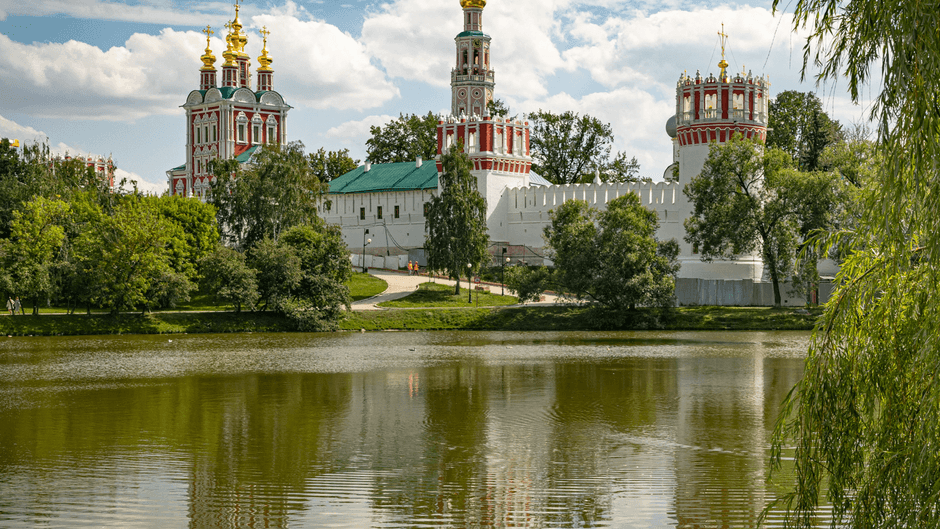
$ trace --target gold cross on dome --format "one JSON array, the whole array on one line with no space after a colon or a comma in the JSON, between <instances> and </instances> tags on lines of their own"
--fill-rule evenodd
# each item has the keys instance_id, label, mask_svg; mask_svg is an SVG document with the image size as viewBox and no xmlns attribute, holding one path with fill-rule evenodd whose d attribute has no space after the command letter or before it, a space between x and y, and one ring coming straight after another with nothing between
<instances>
[{"instance_id":1,"label":"gold cross on dome","mask_svg":"<svg viewBox=\"0 0 940 529\"><path fill-rule=\"evenodd\" d=\"M262 35L265 42L268 35L270 35L270 31L267 30L265 25L262 29L258 32Z\"/></svg>"},{"instance_id":2,"label":"gold cross on dome","mask_svg":"<svg viewBox=\"0 0 940 529\"><path fill-rule=\"evenodd\" d=\"M207 41L215 32L211 30L211 26L207 25L205 29L201 31L207 36Z\"/></svg>"},{"instance_id":3,"label":"gold cross on dome","mask_svg":"<svg viewBox=\"0 0 940 529\"><path fill-rule=\"evenodd\" d=\"M224 27L230 32L232 31L232 25L231 21L224 23Z\"/></svg>"}]
</instances>

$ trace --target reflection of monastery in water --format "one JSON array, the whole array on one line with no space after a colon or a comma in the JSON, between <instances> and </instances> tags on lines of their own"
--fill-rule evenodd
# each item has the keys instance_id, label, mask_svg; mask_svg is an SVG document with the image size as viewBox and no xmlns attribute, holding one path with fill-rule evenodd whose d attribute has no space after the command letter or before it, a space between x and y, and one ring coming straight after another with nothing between
<instances>
[{"instance_id":1,"label":"reflection of monastery in water","mask_svg":"<svg viewBox=\"0 0 940 529\"><path fill-rule=\"evenodd\" d=\"M455 63L451 73L451 116L441 116L437 129L437 159L404 163L366 164L330 182L330 193L321 200L320 213L330 223L339 225L356 265L399 268L412 258L424 263L425 206L439 191L440 156L459 143L464 144L487 207L486 215L492 255L530 263L543 262L543 229L549 222L549 212L567 200L578 199L603 210L609 201L628 193L636 194L644 206L657 212L660 222L657 238L677 240L680 246L677 299L680 304L735 305L772 305L773 292L758 253L704 263L691 244L685 242L684 220L692 215L692 206L681 190L700 173L712 142L724 143L735 133L764 140L766 136L770 93L768 79L747 72L731 73L722 57L718 76L681 75L676 86L676 111L665 126L673 144L673 159L664 174L675 175L675 181L648 183L603 183L597 178L593 184L552 185L531 171L530 130L527 122L489 115L488 104L494 100L495 72L491 59L492 38L483 31L484 0L461 0L463 29L455 38ZM206 164L217 156L247 162L261 144L286 142L285 121L289 107L273 88L273 71L266 47L259 59L257 90L250 90L250 62L236 8L236 19L228 25L221 86L216 86L215 58L208 47L201 58L200 89L190 93L186 103L187 127L186 164L167 172L172 193L205 198L211 178ZM803 299L785 296L784 304L803 305Z\"/></svg>"}]
</instances>

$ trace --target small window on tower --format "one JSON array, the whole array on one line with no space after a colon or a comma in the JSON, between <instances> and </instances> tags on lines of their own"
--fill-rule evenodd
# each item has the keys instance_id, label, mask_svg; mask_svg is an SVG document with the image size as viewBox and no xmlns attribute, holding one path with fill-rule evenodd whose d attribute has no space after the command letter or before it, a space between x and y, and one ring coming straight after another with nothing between
<instances>
[{"instance_id":1,"label":"small window on tower","mask_svg":"<svg viewBox=\"0 0 940 529\"><path fill-rule=\"evenodd\" d=\"M246 133L246 125L242 123L238 124L238 142L241 143L245 143L246 141L245 135Z\"/></svg>"},{"instance_id":2,"label":"small window on tower","mask_svg":"<svg viewBox=\"0 0 940 529\"><path fill-rule=\"evenodd\" d=\"M360 220L365 220L365 208L363 207L361 208L360 209L360 216L359 214Z\"/></svg>"},{"instance_id":3,"label":"small window on tower","mask_svg":"<svg viewBox=\"0 0 940 529\"><path fill-rule=\"evenodd\" d=\"M217 141L217 127L218 126L214 125L212 127L212 141L215 142Z\"/></svg>"},{"instance_id":4,"label":"small window on tower","mask_svg":"<svg viewBox=\"0 0 940 529\"><path fill-rule=\"evenodd\" d=\"M400 215L400 206L396 205L395 207L394 205L394 218L398 219Z\"/></svg>"},{"instance_id":5,"label":"small window on tower","mask_svg":"<svg viewBox=\"0 0 940 529\"><path fill-rule=\"evenodd\" d=\"M201 138L201 130L198 126L196 129L196 142L194 143L198 144L202 143Z\"/></svg>"},{"instance_id":6,"label":"small window on tower","mask_svg":"<svg viewBox=\"0 0 940 529\"><path fill-rule=\"evenodd\" d=\"M268 126L267 131L267 143L272 144L277 143L276 132L276 127L272 126Z\"/></svg>"},{"instance_id":7,"label":"small window on tower","mask_svg":"<svg viewBox=\"0 0 940 529\"><path fill-rule=\"evenodd\" d=\"M383 211L382 206L377 206L377 219L381 220L383 217Z\"/></svg>"},{"instance_id":8,"label":"small window on tower","mask_svg":"<svg viewBox=\"0 0 940 529\"><path fill-rule=\"evenodd\" d=\"M256 144L261 142L261 135L260 131L261 129L259 125L255 124L253 128L252 134L253 132L252 142Z\"/></svg>"},{"instance_id":9,"label":"small window on tower","mask_svg":"<svg viewBox=\"0 0 940 529\"><path fill-rule=\"evenodd\" d=\"M209 127L207 126L204 127L204 132L203 136L206 142L209 142Z\"/></svg>"}]
</instances>

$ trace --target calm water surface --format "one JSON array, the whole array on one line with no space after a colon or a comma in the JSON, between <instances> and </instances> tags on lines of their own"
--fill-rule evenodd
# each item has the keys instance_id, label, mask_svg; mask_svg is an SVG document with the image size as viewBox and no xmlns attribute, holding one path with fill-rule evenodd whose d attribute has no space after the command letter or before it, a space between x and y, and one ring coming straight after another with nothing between
<instances>
[{"instance_id":1,"label":"calm water surface","mask_svg":"<svg viewBox=\"0 0 940 529\"><path fill-rule=\"evenodd\" d=\"M59 338L3 338L0 342L0 527L654 527L709 528L753 527L761 508L774 497L774 488L766 483L769 439L779 404L801 374L808 333L452 333L282 334Z\"/></svg>"}]
</instances>

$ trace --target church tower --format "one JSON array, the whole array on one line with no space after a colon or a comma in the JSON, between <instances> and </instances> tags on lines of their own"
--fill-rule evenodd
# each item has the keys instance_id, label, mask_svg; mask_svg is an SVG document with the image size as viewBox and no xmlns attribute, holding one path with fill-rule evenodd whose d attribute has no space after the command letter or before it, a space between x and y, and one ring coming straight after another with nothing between
<instances>
[{"instance_id":1,"label":"church tower","mask_svg":"<svg viewBox=\"0 0 940 529\"><path fill-rule=\"evenodd\" d=\"M487 106L493 99L493 90L495 85L494 72L490 66L490 37L482 32L482 18L486 0L460 0L463 11L464 30L455 38L457 54L455 67L452 71L451 79L452 93L452 111L453 116L470 115L488 115Z\"/></svg>"},{"instance_id":2,"label":"church tower","mask_svg":"<svg viewBox=\"0 0 940 529\"><path fill-rule=\"evenodd\" d=\"M226 48L223 57L221 86L217 86L216 58L211 51L211 37L214 33L208 26L205 30L207 45L202 61L199 89L191 92L183 106L186 112L186 163L167 172L171 194L206 199L213 178L208 163L216 158L235 159L245 164L262 144L281 144L286 142L285 126L287 112L291 108L273 88L273 61L266 47L269 31L265 27L260 32L264 41L262 55L258 58L257 83L256 92L251 89L250 56L244 51L248 40L239 17L240 5L236 2L234 20L225 25L228 31L225 37Z\"/></svg>"},{"instance_id":3,"label":"church tower","mask_svg":"<svg viewBox=\"0 0 940 529\"><path fill-rule=\"evenodd\" d=\"M488 227L491 239L495 241L506 241L504 221L507 206L503 191L511 187L528 187L532 161L529 148L530 134L528 123L520 120L491 116L488 106L493 99L494 73L490 61L490 37L482 32L482 17L486 0L462 0L464 31L456 36L456 65L452 72L452 115L441 119L438 125L438 144L437 169L440 174L443 170L440 156L461 143L473 164L472 174L477 178L479 191L486 198Z\"/></svg>"},{"instance_id":4,"label":"church tower","mask_svg":"<svg viewBox=\"0 0 940 529\"><path fill-rule=\"evenodd\" d=\"M718 65L720 74L716 77L711 74L705 78L697 71L694 79L683 72L678 81L676 91L676 115L667 122L667 132L674 140L674 166L678 166L679 182L685 184L701 172L709 152L709 142L725 143L737 132L746 138L758 138L762 141L766 140L768 119L770 81L764 77L754 76L751 72L731 74L727 71L728 64L724 57L727 34L721 32L722 57Z\"/></svg>"}]
</instances>

